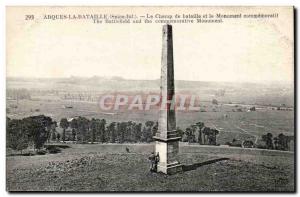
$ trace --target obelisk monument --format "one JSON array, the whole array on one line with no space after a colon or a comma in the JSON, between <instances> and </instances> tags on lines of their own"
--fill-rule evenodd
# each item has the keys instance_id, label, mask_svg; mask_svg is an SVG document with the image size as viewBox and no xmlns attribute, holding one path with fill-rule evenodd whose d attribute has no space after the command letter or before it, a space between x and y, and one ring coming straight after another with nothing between
<instances>
[{"instance_id":1,"label":"obelisk monument","mask_svg":"<svg viewBox=\"0 0 300 197\"><path fill-rule=\"evenodd\" d=\"M157 168L157 172L162 172L166 174L173 174L177 172L182 171L182 166L177 160L177 155L179 151L179 140L182 138L178 136L176 129L176 117L174 105L175 99L174 71L173 56L173 45L172 26L167 24L163 26L162 45L161 72L161 85L160 87L161 95L159 118L159 126L158 131L154 137L155 141L155 151L159 156L159 162Z\"/></svg>"}]
</instances>

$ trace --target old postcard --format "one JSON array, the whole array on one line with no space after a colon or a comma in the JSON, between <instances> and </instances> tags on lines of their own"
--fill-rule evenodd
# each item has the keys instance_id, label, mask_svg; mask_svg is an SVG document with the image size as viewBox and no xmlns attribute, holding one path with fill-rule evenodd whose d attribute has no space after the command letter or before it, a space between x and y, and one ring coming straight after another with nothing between
<instances>
[{"instance_id":1,"label":"old postcard","mask_svg":"<svg viewBox=\"0 0 300 197\"><path fill-rule=\"evenodd\" d=\"M294 10L293 6L277 7L256 6L164 7L50 7L7 6L6 11L6 185L6 191L126 192L225 192L295 192L295 162L294 39Z\"/></svg>"}]
</instances>

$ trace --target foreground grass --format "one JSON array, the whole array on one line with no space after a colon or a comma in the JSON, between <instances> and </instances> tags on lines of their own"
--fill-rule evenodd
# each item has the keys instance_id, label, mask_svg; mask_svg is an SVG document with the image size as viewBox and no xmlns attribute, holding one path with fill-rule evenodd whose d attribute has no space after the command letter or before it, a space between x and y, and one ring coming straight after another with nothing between
<instances>
[{"instance_id":1,"label":"foreground grass","mask_svg":"<svg viewBox=\"0 0 300 197\"><path fill-rule=\"evenodd\" d=\"M147 159L148 153L141 151L126 153L117 153L114 151L109 152L109 147L104 151L97 149L97 145L90 145L87 149L83 147L79 146L64 150L64 152L54 155L30 156L25 157L21 156L7 157L7 190L12 191L293 191L294 187L293 170L293 156L280 155L260 156L248 156L239 157L236 155L225 155L227 160L222 160L217 162L205 163L205 161L212 161L213 159L224 158L224 155L215 154L183 153L179 155L179 160L185 165L200 163L200 167L188 170L184 172L170 176L149 172L149 164Z\"/></svg>"}]
</instances>

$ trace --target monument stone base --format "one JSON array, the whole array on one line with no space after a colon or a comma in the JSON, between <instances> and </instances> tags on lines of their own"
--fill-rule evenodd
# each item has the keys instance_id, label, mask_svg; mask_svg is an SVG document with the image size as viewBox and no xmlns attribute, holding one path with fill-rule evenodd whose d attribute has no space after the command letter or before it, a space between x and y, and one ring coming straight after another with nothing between
<instances>
[{"instance_id":1,"label":"monument stone base","mask_svg":"<svg viewBox=\"0 0 300 197\"><path fill-rule=\"evenodd\" d=\"M181 172L182 172L182 165L178 162L176 162L176 163L164 165L164 166L158 164L157 168L157 172L162 172L162 173L170 175L175 174Z\"/></svg>"},{"instance_id":2,"label":"monument stone base","mask_svg":"<svg viewBox=\"0 0 300 197\"><path fill-rule=\"evenodd\" d=\"M165 174L174 174L182 171L182 166L177 160L177 155L179 151L179 140L182 138L168 135L167 139L158 135L153 137L155 140L155 150L156 154L159 154L159 158L160 158L159 162L157 166L157 172L161 172Z\"/></svg>"}]
</instances>

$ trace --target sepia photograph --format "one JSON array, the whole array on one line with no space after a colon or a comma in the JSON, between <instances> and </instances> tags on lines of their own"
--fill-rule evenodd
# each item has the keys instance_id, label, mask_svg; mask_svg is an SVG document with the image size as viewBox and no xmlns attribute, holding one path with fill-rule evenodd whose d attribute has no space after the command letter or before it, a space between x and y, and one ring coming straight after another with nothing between
<instances>
[{"instance_id":1,"label":"sepia photograph","mask_svg":"<svg viewBox=\"0 0 300 197\"><path fill-rule=\"evenodd\" d=\"M6 142L5 146L6 164L6 191L11 192L296 192L295 83L295 59L294 54L295 10L294 6L6 6Z\"/></svg>"}]
</instances>

